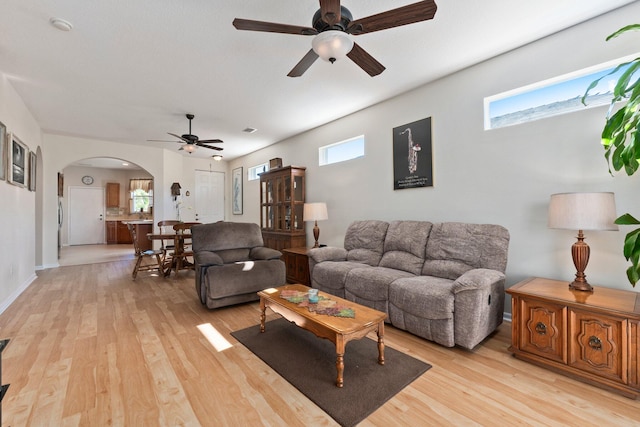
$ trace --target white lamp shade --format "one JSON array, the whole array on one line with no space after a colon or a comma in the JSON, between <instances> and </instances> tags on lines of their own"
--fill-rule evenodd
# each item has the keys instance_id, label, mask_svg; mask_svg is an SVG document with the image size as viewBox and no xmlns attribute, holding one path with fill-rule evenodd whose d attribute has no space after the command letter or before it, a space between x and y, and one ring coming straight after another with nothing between
<instances>
[{"instance_id":1,"label":"white lamp shade","mask_svg":"<svg viewBox=\"0 0 640 427\"><path fill-rule=\"evenodd\" d=\"M558 229L583 230L618 230L618 226L614 222L616 218L616 211L614 193L610 192L603 192L599 193L561 193L551 195L548 217L548 227Z\"/></svg>"},{"instance_id":2,"label":"white lamp shade","mask_svg":"<svg viewBox=\"0 0 640 427\"><path fill-rule=\"evenodd\" d=\"M303 210L303 217L305 221L312 221L327 220L328 218L327 208L325 203L305 203Z\"/></svg>"},{"instance_id":3,"label":"white lamp shade","mask_svg":"<svg viewBox=\"0 0 640 427\"><path fill-rule=\"evenodd\" d=\"M343 58L352 50L354 42L348 34L342 31L336 30L330 30L319 33L312 41L312 47L315 53L321 58L326 61L335 60Z\"/></svg>"}]
</instances>

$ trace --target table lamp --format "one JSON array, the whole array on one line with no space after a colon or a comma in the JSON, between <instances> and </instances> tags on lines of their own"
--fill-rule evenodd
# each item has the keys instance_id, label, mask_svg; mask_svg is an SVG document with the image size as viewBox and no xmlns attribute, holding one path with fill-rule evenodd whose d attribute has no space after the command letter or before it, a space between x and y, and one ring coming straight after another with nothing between
<instances>
[{"instance_id":1,"label":"table lamp","mask_svg":"<svg viewBox=\"0 0 640 427\"><path fill-rule=\"evenodd\" d=\"M304 221L315 221L313 232L315 240L315 244L312 248L318 248L319 246L318 242L319 236L319 229L317 221L322 220L328 219L327 208L325 203L304 203L303 214Z\"/></svg>"},{"instance_id":2,"label":"table lamp","mask_svg":"<svg viewBox=\"0 0 640 427\"><path fill-rule=\"evenodd\" d=\"M602 192L598 193L567 193L551 194L548 216L548 228L578 230L577 240L573 245L571 251L574 264L577 270L574 281L568 285L572 289L590 292L594 291L586 279L585 271L589 259L590 249L584 238L583 230L619 230L614 222L616 218L615 198L613 192Z\"/></svg>"}]
</instances>

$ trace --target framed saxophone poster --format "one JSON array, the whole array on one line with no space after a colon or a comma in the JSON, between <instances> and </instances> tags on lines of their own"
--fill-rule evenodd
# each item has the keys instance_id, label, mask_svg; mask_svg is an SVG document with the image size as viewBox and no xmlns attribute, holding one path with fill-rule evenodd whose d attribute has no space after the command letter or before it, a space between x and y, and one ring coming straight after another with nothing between
<instances>
[{"instance_id":1,"label":"framed saxophone poster","mask_svg":"<svg viewBox=\"0 0 640 427\"><path fill-rule=\"evenodd\" d=\"M433 187L432 146L431 119L430 117L393 128L393 157L394 179L394 190L419 187Z\"/></svg>"}]
</instances>

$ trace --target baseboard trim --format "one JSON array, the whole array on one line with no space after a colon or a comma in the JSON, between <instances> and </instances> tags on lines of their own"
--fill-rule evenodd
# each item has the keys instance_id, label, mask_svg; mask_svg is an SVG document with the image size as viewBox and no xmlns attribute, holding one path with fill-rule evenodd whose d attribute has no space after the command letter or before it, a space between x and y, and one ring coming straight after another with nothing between
<instances>
[{"instance_id":1,"label":"baseboard trim","mask_svg":"<svg viewBox=\"0 0 640 427\"><path fill-rule=\"evenodd\" d=\"M510 313L504 312L503 315L503 320L507 322L511 322L512 320L512 314Z\"/></svg>"},{"instance_id":2,"label":"baseboard trim","mask_svg":"<svg viewBox=\"0 0 640 427\"><path fill-rule=\"evenodd\" d=\"M4 312L33 282L38 276L34 273L21 285L4 301L0 305L0 314Z\"/></svg>"}]
</instances>

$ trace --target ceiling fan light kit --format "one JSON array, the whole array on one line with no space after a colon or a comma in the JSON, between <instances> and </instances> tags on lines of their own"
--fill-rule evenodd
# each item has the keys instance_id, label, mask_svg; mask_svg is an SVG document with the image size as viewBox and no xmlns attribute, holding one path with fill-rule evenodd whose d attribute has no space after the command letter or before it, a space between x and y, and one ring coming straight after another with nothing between
<instances>
[{"instance_id":1,"label":"ceiling fan light kit","mask_svg":"<svg viewBox=\"0 0 640 427\"><path fill-rule=\"evenodd\" d=\"M310 36L315 36L312 42L312 47L294 67L288 74L289 77L300 77L319 57L332 63L346 56L372 77L384 72L385 67L352 40L351 36L355 36L433 19L437 10L437 6L433 0L426 0L411 4L359 19L354 20L349 10L340 4L340 0L319 0L320 8L314 15L312 19L312 27L276 23L236 18L233 22L234 27L239 30L244 30Z\"/></svg>"},{"instance_id":2,"label":"ceiling fan light kit","mask_svg":"<svg viewBox=\"0 0 640 427\"><path fill-rule=\"evenodd\" d=\"M314 37L312 44L313 51L323 60L333 63L337 60L346 57L349 52L353 49L354 42L348 34L342 31L336 30L329 30L321 33Z\"/></svg>"}]
</instances>

